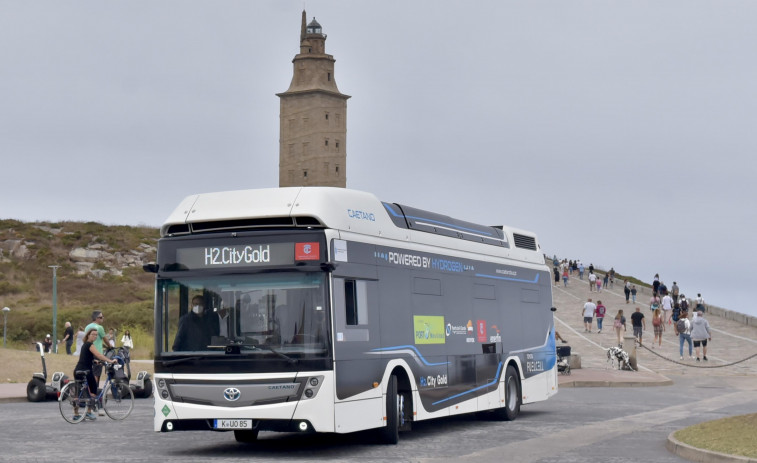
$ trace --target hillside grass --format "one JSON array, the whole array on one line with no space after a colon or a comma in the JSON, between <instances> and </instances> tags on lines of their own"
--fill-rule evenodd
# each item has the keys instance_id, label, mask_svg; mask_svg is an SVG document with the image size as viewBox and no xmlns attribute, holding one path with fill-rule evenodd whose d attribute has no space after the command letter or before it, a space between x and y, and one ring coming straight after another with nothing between
<instances>
[{"instance_id":1,"label":"hillside grass","mask_svg":"<svg viewBox=\"0 0 757 463\"><path fill-rule=\"evenodd\" d=\"M7 340L15 349L25 350L33 348L32 342L41 340L53 331L52 270L49 265L58 265L57 274L57 309L56 326L58 339L63 339L65 322L71 322L74 330L91 322L91 315L94 310L102 310L105 315L104 328L118 330L118 340L125 329L151 334L153 325L154 275L145 273L141 268L123 268L123 276L107 275L100 279L87 275L78 275L69 254L75 248L96 244L107 246L108 252L128 253L143 244L155 246L159 235L158 229L147 227L109 226L94 222L46 222L26 223L14 220L0 220L0 241L21 240L27 246L28 254L24 259L10 257L8 252L3 252L4 259L0 259L0 306L12 308L7 317ZM94 268L105 268L99 261ZM152 351L151 341L147 350Z\"/></svg>"}]
</instances>

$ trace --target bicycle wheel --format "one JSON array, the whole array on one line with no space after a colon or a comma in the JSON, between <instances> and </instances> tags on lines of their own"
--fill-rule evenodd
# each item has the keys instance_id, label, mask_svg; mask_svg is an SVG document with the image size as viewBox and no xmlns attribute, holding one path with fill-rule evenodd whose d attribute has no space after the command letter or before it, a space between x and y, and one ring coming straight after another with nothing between
<instances>
[{"instance_id":1,"label":"bicycle wheel","mask_svg":"<svg viewBox=\"0 0 757 463\"><path fill-rule=\"evenodd\" d=\"M79 386L74 382L70 382L61 389L59 400L58 398L60 412L63 418L68 422L74 424L81 422L84 418L86 411L86 398L79 397Z\"/></svg>"},{"instance_id":2,"label":"bicycle wheel","mask_svg":"<svg viewBox=\"0 0 757 463\"><path fill-rule=\"evenodd\" d=\"M134 405L134 396L128 384L122 382L108 383L104 398L103 407L105 412L111 419L118 420L122 420L128 417L133 409Z\"/></svg>"}]
</instances>

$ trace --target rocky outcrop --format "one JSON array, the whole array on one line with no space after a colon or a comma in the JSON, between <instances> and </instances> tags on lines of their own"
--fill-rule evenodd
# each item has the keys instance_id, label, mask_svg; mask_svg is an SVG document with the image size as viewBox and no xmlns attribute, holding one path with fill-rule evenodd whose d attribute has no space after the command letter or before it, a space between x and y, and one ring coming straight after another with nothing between
<instances>
[{"instance_id":1,"label":"rocky outcrop","mask_svg":"<svg viewBox=\"0 0 757 463\"><path fill-rule=\"evenodd\" d=\"M71 250L68 254L68 258L75 267L78 275L89 275L99 279L107 275L122 276L124 269L131 267L141 268L143 264L154 261L156 257L156 247L142 243L135 249L124 251L115 251L105 244L99 243L93 243L83 247L78 247ZM32 259L34 255L34 242L17 239L0 240L0 262L8 262ZM55 232L60 230L51 228L44 231Z\"/></svg>"},{"instance_id":2,"label":"rocky outcrop","mask_svg":"<svg viewBox=\"0 0 757 463\"><path fill-rule=\"evenodd\" d=\"M0 260L7 261L10 259L21 260L29 258L29 250L27 244L22 240L12 239L10 240L0 241Z\"/></svg>"},{"instance_id":3,"label":"rocky outcrop","mask_svg":"<svg viewBox=\"0 0 757 463\"><path fill-rule=\"evenodd\" d=\"M156 252L156 247L145 244L140 244L137 249L122 252L114 251L106 245L97 243L89 245L85 248L76 248L69 252L69 259L75 264L78 274L83 275L89 274L97 278L101 278L106 275L122 276L124 269L131 267L140 267L144 264L155 260Z\"/></svg>"}]
</instances>

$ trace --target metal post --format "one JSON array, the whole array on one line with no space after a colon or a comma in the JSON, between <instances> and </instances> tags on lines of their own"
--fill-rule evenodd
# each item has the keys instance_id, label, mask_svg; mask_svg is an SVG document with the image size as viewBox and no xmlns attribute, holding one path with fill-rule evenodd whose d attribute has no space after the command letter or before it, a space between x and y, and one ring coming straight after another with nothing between
<instances>
[{"instance_id":1,"label":"metal post","mask_svg":"<svg viewBox=\"0 0 757 463\"><path fill-rule=\"evenodd\" d=\"M5 349L6 345L7 325L7 316L8 312L12 309L5 307L1 310L3 311L4 319L3 340L3 346Z\"/></svg>"},{"instance_id":2,"label":"metal post","mask_svg":"<svg viewBox=\"0 0 757 463\"><path fill-rule=\"evenodd\" d=\"M48 267L53 268L53 299L52 297L53 305L53 331L52 338L53 344L52 348L54 353L57 353L57 270L61 266L53 265Z\"/></svg>"}]
</instances>

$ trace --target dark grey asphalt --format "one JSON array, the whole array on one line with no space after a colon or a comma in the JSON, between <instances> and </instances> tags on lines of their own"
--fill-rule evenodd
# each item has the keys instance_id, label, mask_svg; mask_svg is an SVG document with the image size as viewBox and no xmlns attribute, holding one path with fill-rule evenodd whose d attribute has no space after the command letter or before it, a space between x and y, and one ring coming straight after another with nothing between
<instances>
[{"instance_id":1,"label":"dark grey asphalt","mask_svg":"<svg viewBox=\"0 0 757 463\"><path fill-rule=\"evenodd\" d=\"M230 433L192 432L161 434L152 431L152 399L137 400L134 413L124 422L115 422L105 417L75 425L64 422L55 402L0 404L2 421L0 461L191 461L325 461L400 462L467 461L480 463L508 461L519 462L679 462L686 461L666 451L665 440L671 431L700 422L738 414L757 412L757 385L752 377L672 376L673 386L630 388L615 387L565 388L549 401L523 407L521 416L514 422L488 421L471 415L414 424L414 431L401 434L400 445L385 446L372 443L370 432L347 435L312 435L261 433L261 441L254 445L238 445Z\"/></svg>"}]
</instances>

